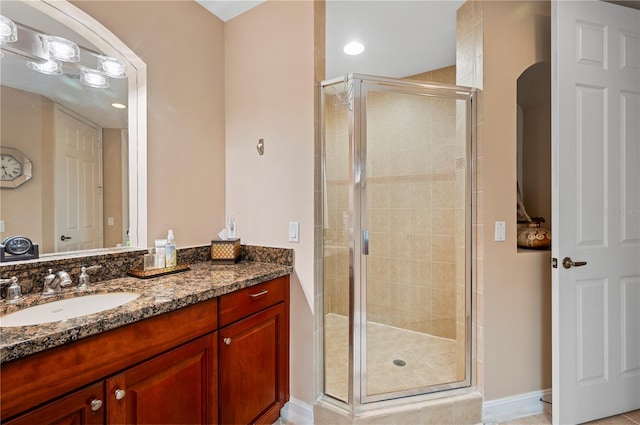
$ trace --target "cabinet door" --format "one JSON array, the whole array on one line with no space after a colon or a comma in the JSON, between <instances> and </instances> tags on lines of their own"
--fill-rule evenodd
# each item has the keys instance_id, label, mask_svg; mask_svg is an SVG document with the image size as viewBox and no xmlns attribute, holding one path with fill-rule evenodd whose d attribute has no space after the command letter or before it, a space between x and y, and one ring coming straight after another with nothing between
<instances>
[{"instance_id":1,"label":"cabinet door","mask_svg":"<svg viewBox=\"0 0 640 425\"><path fill-rule=\"evenodd\" d=\"M217 415L217 356L216 333L212 333L184 345L127 370L111 378L106 381L107 415L107 423L114 424L204 424L215 423Z\"/></svg>"},{"instance_id":2,"label":"cabinet door","mask_svg":"<svg viewBox=\"0 0 640 425\"><path fill-rule=\"evenodd\" d=\"M238 424L261 423L272 424L276 421L285 402L288 391L288 326L286 322L285 305L282 303L219 330L220 404L220 423L225 424Z\"/></svg>"},{"instance_id":3,"label":"cabinet door","mask_svg":"<svg viewBox=\"0 0 640 425\"><path fill-rule=\"evenodd\" d=\"M104 398L104 381L98 383L77 391L56 401L47 404L29 413L20 416L13 420L6 422L2 422L6 425L31 425L35 424L60 425L93 425L104 424L105 414L105 410L103 406Z\"/></svg>"}]
</instances>

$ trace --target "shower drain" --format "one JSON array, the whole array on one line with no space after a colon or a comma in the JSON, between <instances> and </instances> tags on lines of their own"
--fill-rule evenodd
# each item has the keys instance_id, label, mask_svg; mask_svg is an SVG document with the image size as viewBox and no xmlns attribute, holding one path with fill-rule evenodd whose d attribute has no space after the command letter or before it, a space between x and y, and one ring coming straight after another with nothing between
<instances>
[{"instance_id":1,"label":"shower drain","mask_svg":"<svg viewBox=\"0 0 640 425\"><path fill-rule=\"evenodd\" d=\"M406 366L406 362L404 360L400 359L395 359L394 361L393 359L393 364L396 366L402 367Z\"/></svg>"}]
</instances>

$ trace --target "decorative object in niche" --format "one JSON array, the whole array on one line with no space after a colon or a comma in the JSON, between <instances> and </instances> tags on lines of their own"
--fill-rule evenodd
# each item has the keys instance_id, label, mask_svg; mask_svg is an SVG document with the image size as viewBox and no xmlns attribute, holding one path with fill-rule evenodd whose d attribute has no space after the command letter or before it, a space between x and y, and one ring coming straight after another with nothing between
<instances>
[{"instance_id":1,"label":"decorative object in niche","mask_svg":"<svg viewBox=\"0 0 640 425\"><path fill-rule=\"evenodd\" d=\"M522 248L537 249L550 249L551 245L551 232L547 229L540 226L540 222L534 222L526 223L526 227L518 228L517 246ZM544 218L540 220L544 223Z\"/></svg>"},{"instance_id":2,"label":"decorative object in niche","mask_svg":"<svg viewBox=\"0 0 640 425\"><path fill-rule=\"evenodd\" d=\"M517 190L518 201L517 204L518 228L517 235L517 246L522 248L533 249L542 249L540 250L550 249L551 245L551 233L548 229L541 227L541 223L545 223L545 219L541 217L530 217L526 211L518 183Z\"/></svg>"}]
</instances>

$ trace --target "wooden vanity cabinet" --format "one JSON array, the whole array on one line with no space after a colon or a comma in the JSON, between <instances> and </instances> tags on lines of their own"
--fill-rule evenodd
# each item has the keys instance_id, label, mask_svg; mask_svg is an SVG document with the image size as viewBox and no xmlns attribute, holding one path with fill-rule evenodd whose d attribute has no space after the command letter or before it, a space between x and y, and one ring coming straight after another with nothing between
<instances>
[{"instance_id":1,"label":"wooden vanity cabinet","mask_svg":"<svg viewBox=\"0 0 640 425\"><path fill-rule=\"evenodd\" d=\"M154 424L225 424L274 423L289 397L289 275L177 310L2 364L0 368L0 422L7 425Z\"/></svg>"},{"instance_id":2,"label":"wooden vanity cabinet","mask_svg":"<svg viewBox=\"0 0 640 425\"><path fill-rule=\"evenodd\" d=\"M221 327L218 333L219 353L219 387L220 399L219 408L221 424L250 424L257 423L272 424L278 419L281 409L289 398L289 277L287 276L220 297L220 321Z\"/></svg>"}]
</instances>

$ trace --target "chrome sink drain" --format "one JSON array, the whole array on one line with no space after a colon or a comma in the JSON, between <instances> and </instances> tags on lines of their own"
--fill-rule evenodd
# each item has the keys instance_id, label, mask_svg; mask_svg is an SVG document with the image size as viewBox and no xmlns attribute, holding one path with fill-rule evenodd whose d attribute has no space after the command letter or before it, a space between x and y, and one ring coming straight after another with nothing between
<instances>
[{"instance_id":1,"label":"chrome sink drain","mask_svg":"<svg viewBox=\"0 0 640 425\"><path fill-rule=\"evenodd\" d=\"M394 361L393 359L393 364L396 366L402 367L406 366L406 362L404 360L400 359L395 359Z\"/></svg>"}]
</instances>

